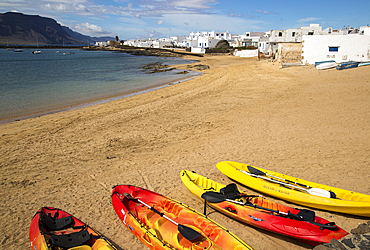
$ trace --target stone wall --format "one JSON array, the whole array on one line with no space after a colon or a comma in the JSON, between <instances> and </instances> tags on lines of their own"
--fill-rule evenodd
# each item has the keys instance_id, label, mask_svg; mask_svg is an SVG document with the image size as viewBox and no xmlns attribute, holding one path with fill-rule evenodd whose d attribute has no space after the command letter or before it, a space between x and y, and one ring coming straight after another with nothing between
<instances>
[{"instance_id":1,"label":"stone wall","mask_svg":"<svg viewBox=\"0 0 370 250\"><path fill-rule=\"evenodd\" d=\"M278 52L277 58L278 62L301 62L302 47L302 43L279 43Z\"/></svg>"}]
</instances>

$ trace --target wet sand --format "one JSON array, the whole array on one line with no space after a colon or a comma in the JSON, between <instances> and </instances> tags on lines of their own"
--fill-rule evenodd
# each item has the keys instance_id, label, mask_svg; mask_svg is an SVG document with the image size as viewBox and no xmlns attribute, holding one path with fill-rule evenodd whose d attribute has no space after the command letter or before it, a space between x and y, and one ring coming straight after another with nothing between
<instances>
[{"instance_id":1,"label":"wet sand","mask_svg":"<svg viewBox=\"0 0 370 250\"><path fill-rule=\"evenodd\" d=\"M111 102L83 108L0 125L1 209L0 217L1 231L0 242L4 249L29 249L28 229L33 215L41 206L52 206L68 211L111 239L123 249L145 249L144 245L128 231L113 210L110 198L112 187L118 184L131 184L152 190L180 201L198 210L203 211L203 203L195 198L182 184L179 174L182 169L192 170L225 184L232 182L216 169L216 162L227 160L239 161L301 178L363 193L370 194L368 175L370 140L369 124L370 118L370 72L367 66L339 71L335 69L319 71L312 66L291 67L282 69L279 64L248 58L241 58L230 56L207 56L199 59L199 63L211 66L200 77L164 88ZM242 224L209 209L210 217L230 230L256 249L311 249L309 245ZM316 210L317 215L335 222L347 232L370 219ZM255 193L247 188L239 185L239 189ZM302 207L298 205L287 204L294 207Z\"/></svg>"}]
</instances>

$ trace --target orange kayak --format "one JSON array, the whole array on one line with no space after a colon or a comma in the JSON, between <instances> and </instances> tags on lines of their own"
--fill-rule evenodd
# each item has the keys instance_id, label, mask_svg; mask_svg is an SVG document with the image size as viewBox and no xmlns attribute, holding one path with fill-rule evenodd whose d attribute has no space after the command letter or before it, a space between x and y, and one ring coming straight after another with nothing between
<instances>
[{"instance_id":1,"label":"orange kayak","mask_svg":"<svg viewBox=\"0 0 370 250\"><path fill-rule=\"evenodd\" d=\"M191 208L175 200L149 190L134 186L128 185L117 185L112 192L112 203L115 210L120 219L129 230L150 249L177 249L200 250L216 250L227 249L234 250L253 249L236 236L218 224L202 214Z\"/></svg>"},{"instance_id":2,"label":"orange kayak","mask_svg":"<svg viewBox=\"0 0 370 250\"><path fill-rule=\"evenodd\" d=\"M70 214L60 209L49 207L43 207L36 213L31 222L29 233L30 243L32 250L63 250L67 249L72 250L116 250L112 243L111 243L100 234L84 223Z\"/></svg>"}]
</instances>

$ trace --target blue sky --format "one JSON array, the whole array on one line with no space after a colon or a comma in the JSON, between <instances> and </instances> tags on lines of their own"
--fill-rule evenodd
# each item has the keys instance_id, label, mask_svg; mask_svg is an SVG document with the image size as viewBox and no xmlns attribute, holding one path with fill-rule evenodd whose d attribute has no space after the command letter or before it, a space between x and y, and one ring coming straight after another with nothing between
<instances>
[{"instance_id":1,"label":"blue sky","mask_svg":"<svg viewBox=\"0 0 370 250\"><path fill-rule=\"evenodd\" d=\"M280 0L271 1L267 0L262 1L234 0L93 0L0 0L0 13L15 11L31 15L38 15L53 18L59 23L85 35L94 36L118 36L120 40L155 37L156 38L187 35L191 32L202 31L228 31L234 34L242 34L248 31L259 31L280 30L292 28L299 28L314 23L320 24L323 28L331 27L337 29L349 26L357 28L363 26L370 25L370 0L353 1L331 0L290 1Z\"/></svg>"}]
</instances>

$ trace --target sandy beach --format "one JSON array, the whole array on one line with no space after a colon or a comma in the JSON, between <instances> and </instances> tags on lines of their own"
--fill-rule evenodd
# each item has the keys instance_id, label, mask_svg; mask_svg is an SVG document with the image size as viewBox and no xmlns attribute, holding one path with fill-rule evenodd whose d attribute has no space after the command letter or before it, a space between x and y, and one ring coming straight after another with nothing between
<instances>
[{"instance_id":1,"label":"sandy beach","mask_svg":"<svg viewBox=\"0 0 370 250\"><path fill-rule=\"evenodd\" d=\"M122 249L131 250L147 249L144 245L128 231L113 210L110 194L113 186L119 184L131 184L152 190L180 201L202 212L203 204L184 187L180 179L180 171L184 169L191 170L225 184L233 182L216 169L216 162L227 160L238 161L309 180L363 193L370 194L369 170L370 148L370 71L368 66L338 71L334 69L319 72L312 66L291 67L282 69L280 64L251 58L242 58L230 56L206 56L198 59L199 63L210 66L202 76L161 89L107 103L0 125L1 208L0 219L1 230L0 241L3 249L30 249L28 234L30 222L36 211L43 206L53 206L67 211L88 224L109 238ZM247 226L208 208L211 217L256 249L311 249L312 247L292 239ZM370 219L316 210L316 215L335 222L347 232ZM238 185L240 190L256 193L248 188ZM299 205L287 204L294 207L303 208Z\"/></svg>"}]
</instances>

